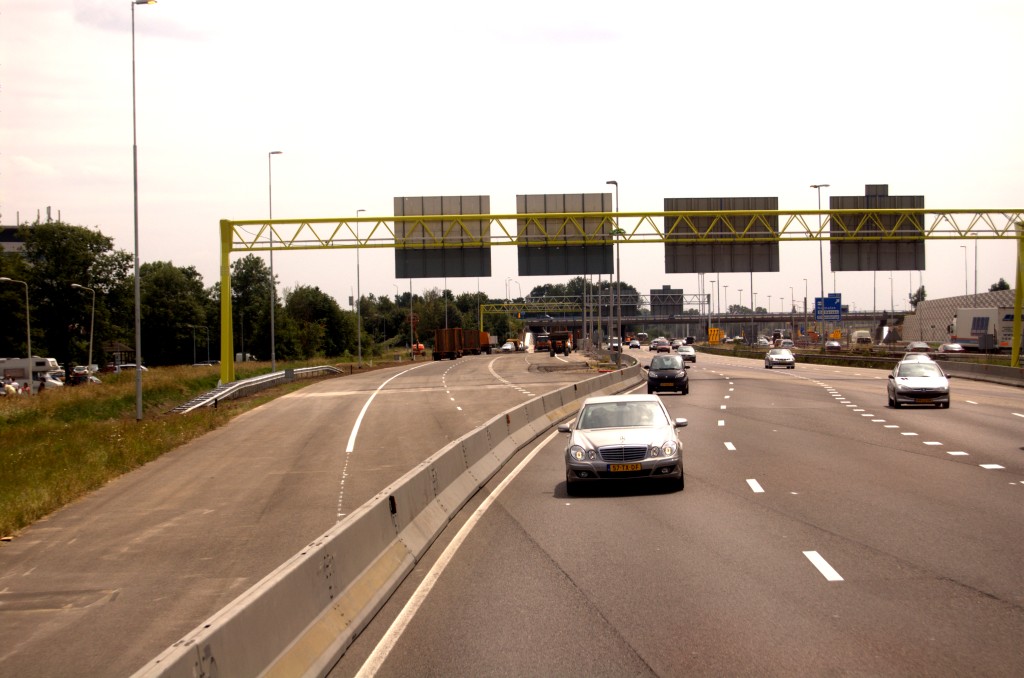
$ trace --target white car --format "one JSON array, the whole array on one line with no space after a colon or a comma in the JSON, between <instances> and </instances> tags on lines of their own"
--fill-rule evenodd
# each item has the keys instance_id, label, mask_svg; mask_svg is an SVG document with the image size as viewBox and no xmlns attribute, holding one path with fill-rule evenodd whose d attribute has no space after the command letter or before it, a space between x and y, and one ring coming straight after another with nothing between
<instances>
[{"instance_id":1,"label":"white car","mask_svg":"<svg viewBox=\"0 0 1024 678\"><path fill-rule=\"evenodd\" d=\"M789 349L785 348L771 348L765 357L765 368L770 369L776 366L784 367L791 369L795 369L795 357Z\"/></svg>"},{"instance_id":2,"label":"white car","mask_svg":"<svg viewBox=\"0 0 1024 678\"><path fill-rule=\"evenodd\" d=\"M683 344L676 349L678 354L682 356L684 362L691 362L695 363L697 359L697 355L693 346Z\"/></svg>"},{"instance_id":3,"label":"white car","mask_svg":"<svg viewBox=\"0 0 1024 678\"><path fill-rule=\"evenodd\" d=\"M904 404L922 404L945 408L950 407L949 378L934 361L904 360L897 364L888 377L887 387L888 403L889 407L898 408Z\"/></svg>"},{"instance_id":4,"label":"white car","mask_svg":"<svg viewBox=\"0 0 1024 678\"><path fill-rule=\"evenodd\" d=\"M502 345L500 350L504 353L511 352L515 352L515 345L511 342L507 342Z\"/></svg>"},{"instance_id":5,"label":"white car","mask_svg":"<svg viewBox=\"0 0 1024 678\"><path fill-rule=\"evenodd\" d=\"M684 487L682 445L677 436L677 429L687 425L687 420L682 418L672 419L658 395L620 395L587 398L573 424L558 425L558 431L569 434L565 454L566 490L569 495L574 495L582 484L603 480L662 479L672 482L678 490Z\"/></svg>"}]
</instances>

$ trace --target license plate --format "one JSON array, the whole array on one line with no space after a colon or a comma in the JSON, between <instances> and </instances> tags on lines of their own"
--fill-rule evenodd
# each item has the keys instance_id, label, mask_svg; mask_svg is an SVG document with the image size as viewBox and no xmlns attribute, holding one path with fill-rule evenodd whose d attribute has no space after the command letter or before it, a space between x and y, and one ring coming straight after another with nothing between
<instances>
[{"instance_id":1,"label":"license plate","mask_svg":"<svg viewBox=\"0 0 1024 678\"><path fill-rule=\"evenodd\" d=\"M608 464L608 471L612 472L640 471L643 467L638 462L633 464Z\"/></svg>"},{"instance_id":2,"label":"license plate","mask_svg":"<svg viewBox=\"0 0 1024 678\"><path fill-rule=\"evenodd\" d=\"M933 398L915 398L914 402L917 403L929 403L933 402Z\"/></svg>"},{"instance_id":3,"label":"license plate","mask_svg":"<svg viewBox=\"0 0 1024 678\"><path fill-rule=\"evenodd\" d=\"M665 387L674 387L675 384L672 382L662 382L661 381L660 386Z\"/></svg>"}]
</instances>

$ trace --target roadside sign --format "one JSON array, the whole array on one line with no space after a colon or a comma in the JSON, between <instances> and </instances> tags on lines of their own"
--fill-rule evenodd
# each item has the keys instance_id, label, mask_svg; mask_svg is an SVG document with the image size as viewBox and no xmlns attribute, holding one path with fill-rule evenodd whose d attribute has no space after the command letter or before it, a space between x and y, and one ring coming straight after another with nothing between
<instances>
[{"instance_id":1,"label":"roadside sign","mask_svg":"<svg viewBox=\"0 0 1024 678\"><path fill-rule=\"evenodd\" d=\"M842 318L842 311L841 296L837 294L833 295L831 294L824 299L820 297L815 298L815 320L826 322L841 322Z\"/></svg>"}]
</instances>

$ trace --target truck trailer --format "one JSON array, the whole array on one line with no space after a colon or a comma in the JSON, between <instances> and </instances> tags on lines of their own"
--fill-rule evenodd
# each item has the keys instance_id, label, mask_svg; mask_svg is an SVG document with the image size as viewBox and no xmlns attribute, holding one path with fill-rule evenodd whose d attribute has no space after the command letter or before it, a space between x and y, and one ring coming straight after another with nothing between
<instances>
[{"instance_id":1,"label":"truck trailer","mask_svg":"<svg viewBox=\"0 0 1024 678\"><path fill-rule=\"evenodd\" d=\"M452 359L456 359L462 356L464 351L463 332L462 328L435 329L435 339L432 354L433 360Z\"/></svg>"},{"instance_id":2,"label":"truck trailer","mask_svg":"<svg viewBox=\"0 0 1024 678\"><path fill-rule=\"evenodd\" d=\"M950 341L961 345L965 350L994 352L1011 350L1013 334L1013 307L989 308L958 308L953 323L950 327Z\"/></svg>"}]
</instances>

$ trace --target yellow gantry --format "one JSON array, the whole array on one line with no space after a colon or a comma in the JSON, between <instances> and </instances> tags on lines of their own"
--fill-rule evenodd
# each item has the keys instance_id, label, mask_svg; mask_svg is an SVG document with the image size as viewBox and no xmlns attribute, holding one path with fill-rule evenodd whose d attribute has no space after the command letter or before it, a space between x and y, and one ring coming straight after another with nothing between
<instances>
[{"instance_id":1,"label":"yellow gantry","mask_svg":"<svg viewBox=\"0 0 1024 678\"><path fill-rule=\"evenodd\" d=\"M1020 366L1020 320L1024 282L1024 209L956 210L912 209L855 209L837 210L751 210L440 215L221 221L221 381L234 381L233 338L230 287L230 254L251 252L334 249L457 249L508 246L553 247L623 244L716 244L801 242L831 240L858 242L932 240L976 238L1016 241L1018 247L1012 365Z\"/></svg>"}]
</instances>

